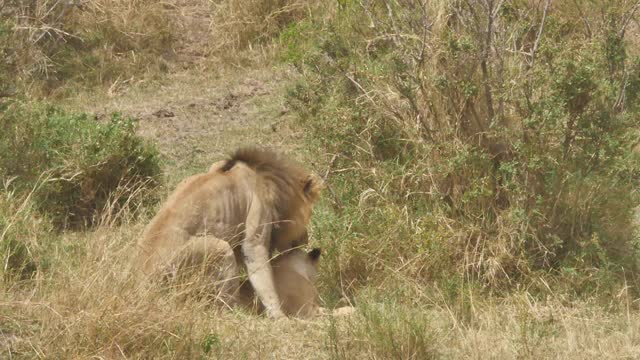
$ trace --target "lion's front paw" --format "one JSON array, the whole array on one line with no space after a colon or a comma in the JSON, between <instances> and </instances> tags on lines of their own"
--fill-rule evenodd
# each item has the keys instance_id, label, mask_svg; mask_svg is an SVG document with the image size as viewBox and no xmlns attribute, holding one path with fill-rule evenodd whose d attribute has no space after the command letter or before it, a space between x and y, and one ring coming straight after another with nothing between
<instances>
[{"instance_id":1,"label":"lion's front paw","mask_svg":"<svg viewBox=\"0 0 640 360\"><path fill-rule=\"evenodd\" d=\"M268 318L275 320L281 319L285 319L288 317L279 309L270 309L267 313Z\"/></svg>"}]
</instances>

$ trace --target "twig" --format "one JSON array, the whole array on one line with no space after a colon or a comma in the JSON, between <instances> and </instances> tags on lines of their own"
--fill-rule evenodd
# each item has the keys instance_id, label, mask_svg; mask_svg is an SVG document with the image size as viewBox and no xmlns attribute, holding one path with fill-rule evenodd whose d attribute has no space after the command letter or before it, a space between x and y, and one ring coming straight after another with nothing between
<instances>
[{"instance_id":1,"label":"twig","mask_svg":"<svg viewBox=\"0 0 640 360\"><path fill-rule=\"evenodd\" d=\"M584 23L585 27L586 28L588 37L591 38L592 36L592 32L588 21L582 10L582 9L578 1L577 0L573 0L574 4L576 7L583 23Z\"/></svg>"},{"instance_id":2,"label":"twig","mask_svg":"<svg viewBox=\"0 0 640 360\"><path fill-rule=\"evenodd\" d=\"M373 15L369 9L368 2L362 3L364 2L360 1L360 5L368 17L370 21L370 23L369 27L373 30L376 26Z\"/></svg>"},{"instance_id":3,"label":"twig","mask_svg":"<svg viewBox=\"0 0 640 360\"><path fill-rule=\"evenodd\" d=\"M628 25L632 18L634 17L635 13L640 6L640 0L638 0L631 9L626 17L623 21L623 23L621 29L619 33L619 37L622 38L625 36L625 32Z\"/></svg>"},{"instance_id":4,"label":"twig","mask_svg":"<svg viewBox=\"0 0 640 360\"><path fill-rule=\"evenodd\" d=\"M331 159L323 177L322 177L325 182L328 178L331 172L331 170L335 164L336 161L339 155L340 154L334 154Z\"/></svg>"},{"instance_id":5,"label":"twig","mask_svg":"<svg viewBox=\"0 0 640 360\"><path fill-rule=\"evenodd\" d=\"M349 75L345 75L363 94L372 104L376 105L376 103L373 98L369 95L369 92L364 89L353 77Z\"/></svg>"},{"instance_id":6,"label":"twig","mask_svg":"<svg viewBox=\"0 0 640 360\"><path fill-rule=\"evenodd\" d=\"M325 186L330 193L334 200L334 204L336 205L338 210L343 210L344 206L340 199L329 184L328 181L329 176L332 172L334 173L337 171L332 171L332 169L335 165L337 159L340 154L338 153L333 155L331 159L323 177L322 178L325 183Z\"/></svg>"},{"instance_id":7,"label":"twig","mask_svg":"<svg viewBox=\"0 0 640 360\"><path fill-rule=\"evenodd\" d=\"M623 76L623 79L620 84L619 92L618 97L613 107L614 111L615 112L623 111L621 110L624 108L626 95L625 97L626 91L626 87L627 89L629 75L627 70L625 68Z\"/></svg>"},{"instance_id":8,"label":"twig","mask_svg":"<svg viewBox=\"0 0 640 360\"><path fill-rule=\"evenodd\" d=\"M385 4L388 12L388 16L391 22L391 24L394 30L395 34L399 34L400 33L398 29L392 9L390 5L389 1L385 1ZM397 47L399 45L399 41L397 37L397 36L392 38L393 42Z\"/></svg>"},{"instance_id":9,"label":"twig","mask_svg":"<svg viewBox=\"0 0 640 360\"><path fill-rule=\"evenodd\" d=\"M538 49L541 38L544 28L546 18L549 6L551 4L551 0L546 0L541 22L530 56L531 56L531 59L529 69L530 69L534 66L536 54Z\"/></svg>"}]
</instances>

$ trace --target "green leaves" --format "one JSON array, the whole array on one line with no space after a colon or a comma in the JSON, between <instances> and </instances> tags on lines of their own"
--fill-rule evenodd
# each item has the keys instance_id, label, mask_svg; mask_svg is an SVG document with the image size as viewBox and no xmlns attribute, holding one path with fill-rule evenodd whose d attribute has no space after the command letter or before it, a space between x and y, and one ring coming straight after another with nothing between
<instances>
[{"instance_id":1,"label":"green leaves","mask_svg":"<svg viewBox=\"0 0 640 360\"><path fill-rule=\"evenodd\" d=\"M522 3L506 4L500 9L488 9L488 3L452 2L415 6L397 3L387 6L374 2L346 8L328 19L307 19L313 25L306 42L315 55L297 63L304 75L290 101L304 101L304 106L297 106L313 143L340 155L337 167L358 172L336 175L337 192L347 206L362 212L363 236L379 236L377 221L357 194L366 192L381 194L378 205L406 214L409 221L423 215L409 209L429 209L444 232L442 239L456 239L441 246L455 262L449 271L466 271L470 277L491 285L507 284L539 271L552 273L560 264L587 251L581 244L597 237L602 255L585 257L583 265L608 270L637 267L635 228L631 210L640 203L635 187L640 164L632 149L638 143L640 110L636 100L640 91L640 61L629 54L637 53L637 46L626 39L621 28L631 13L596 2L582 5L580 17L576 15L576 5L556 4L545 13L544 6ZM445 20L434 14L449 14ZM415 241L404 236L400 241Z\"/></svg>"},{"instance_id":2,"label":"green leaves","mask_svg":"<svg viewBox=\"0 0 640 360\"><path fill-rule=\"evenodd\" d=\"M116 113L112 115L108 123L102 124L85 114L68 113L59 108L44 104L32 104L14 103L7 111L0 115L0 125L5 135L0 140L0 149L5 155L0 160L0 174L4 177L17 177L13 185L18 191L26 192L36 189L35 198L39 209L50 217L60 227L91 225L103 211L117 211L123 206L137 207L142 201L153 201L153 196L137 197L144 191L154 189L158 184L160 169L159 155L156 149L135 135L135 121Z\"/></svg>"}]
</instances>

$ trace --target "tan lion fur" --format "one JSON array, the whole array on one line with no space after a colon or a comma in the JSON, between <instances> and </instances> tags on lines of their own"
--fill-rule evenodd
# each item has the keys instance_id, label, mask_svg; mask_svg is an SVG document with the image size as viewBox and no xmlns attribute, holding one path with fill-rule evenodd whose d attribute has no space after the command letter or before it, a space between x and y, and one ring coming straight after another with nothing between
<instances>
[{"instance_id":1,"label":"tan lion fur","mask_svg":"<svg viewBox=\"0 0 640 360\"><path fill-rule=\"evenodd\" d=\"M237 150L227 161L215 163L207 173L194 175L181 182L146 228L140 243L142 271L146 274L165 273L177 268L176 260L190 258L189 251L200 252L216 248L221 240L226 242L232 247L237 263L245 266L251 283L269 316L275 318L284 316L273 281L272 267L268 261L274 250L282 252L307 242L306 231L314 203L320 195L322 182L299 165L274 152L251 148Z\"/></svg>"},{"instance_id":2,"label":"tan lion fur","mask_svg":"<svg viewBox=\"0 0 640 360\"><path fill-rule=\"evenodd\" d=\"M308 253L300 249L296 248L279 255L272 262L274 281L278 295L281 301L281 308L286 315L303 318L308 318L322 313L318 304L318 294L315 284L317 278L320 249L314 249ZM254 291L250 283L246 280L241 286L238 298L239 303L257 313L262 313L264 309L259 302L255 301Z\"/></svg>"}]
</instances>

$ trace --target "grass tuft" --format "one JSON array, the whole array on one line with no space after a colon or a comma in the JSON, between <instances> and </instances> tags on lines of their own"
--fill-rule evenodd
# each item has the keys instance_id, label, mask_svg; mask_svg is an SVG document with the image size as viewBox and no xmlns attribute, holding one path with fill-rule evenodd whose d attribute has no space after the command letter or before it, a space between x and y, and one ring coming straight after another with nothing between
<instances>
[{"instance_id":1,"label":"grass tuft","mask_svg":"<svg viewBox=\"0 0 640 360\"><path fill-rule=\"evenodd\" d=\"M157 1L141 0L134 1L116 0L67 1L55 0L35 0L27 2L10 0L0 8L3 15L0 21L0 52L8 55L0 61L0 67L10 68L16 76L13 86L24 92L37 95L59 96L72 94L77 89L97 86L116 87L131 81L137 76L149 76L166 70L168 60L171 56L174 39L174 24L165 7Z\"/></svg>"}]
</instances>

